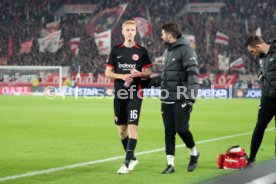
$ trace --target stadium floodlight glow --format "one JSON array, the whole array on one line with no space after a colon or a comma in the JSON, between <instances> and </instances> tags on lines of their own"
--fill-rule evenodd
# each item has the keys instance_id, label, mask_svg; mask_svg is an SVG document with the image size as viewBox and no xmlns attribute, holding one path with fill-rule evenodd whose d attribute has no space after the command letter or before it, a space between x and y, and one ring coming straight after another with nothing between
<instances>
[{"instance_id":1,"label":"stadium floodlight glow","mask_svg":"<svg viewBox=\"0 0 276 184\"><path fill-rule=\"evenodd\" d=\"M25 85L30 86L34 86L38 85L43 87L52 86L58 88L59 94L57 95L61 95L62 91L62 67L60 66L0 66L0 81L2 86L23 86Z\"/></svg>"}]
</instances>

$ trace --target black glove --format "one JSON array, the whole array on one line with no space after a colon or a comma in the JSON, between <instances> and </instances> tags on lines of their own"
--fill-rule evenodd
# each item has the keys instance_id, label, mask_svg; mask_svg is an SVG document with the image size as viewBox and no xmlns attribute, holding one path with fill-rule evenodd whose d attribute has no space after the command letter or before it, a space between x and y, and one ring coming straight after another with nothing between
<instances>
[{"instance_id":1,"label":"black glove","mask_svg":"<svg viewBox=\"0 0 276 184\"><path fill-rule=\"evenodd\" d=\"M185 102L181 104L181 106L185 112L186 111L191 112L192 111L193 101L187 100Z\"/></svg>"},{"instance_id":2,"label":"black glove","mask_svg":"<svg viewBox=\"0 0 276 184\"><path fill-rule=\"evenodd\" d=\"M161 77L159 76L151 78L145 80L141 80L142 86L142 88L146 88L157 87L161 86Z\"/></svg>"}]
</instances>

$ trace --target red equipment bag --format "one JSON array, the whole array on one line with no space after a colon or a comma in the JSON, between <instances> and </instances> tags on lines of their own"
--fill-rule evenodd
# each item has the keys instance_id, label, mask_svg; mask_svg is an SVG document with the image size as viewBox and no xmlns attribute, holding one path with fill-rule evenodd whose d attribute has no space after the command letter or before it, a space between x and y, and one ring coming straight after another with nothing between
<instances>
[{"instance_id":1,"label":"red equipment bag","mask_svg":"<svg viewBox=\"0 0 276 184\"><path fill-rule=\"evenodd\" d=\"M245 152L244 148L242 148L238 145L231 147L227 150L227 152L223 154L219 154L217 162L219 170L220 169L242 169L246 166L247 162L247 155Z\"/></svg>"}]
</instances>

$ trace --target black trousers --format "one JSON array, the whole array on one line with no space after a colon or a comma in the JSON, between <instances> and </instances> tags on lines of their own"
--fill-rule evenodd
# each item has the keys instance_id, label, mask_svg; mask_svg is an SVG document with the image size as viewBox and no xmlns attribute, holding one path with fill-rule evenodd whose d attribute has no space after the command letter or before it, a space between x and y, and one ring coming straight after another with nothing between
<instances>
[{"instance_id":1,"label":"black trousers","mask_svg":"<svg viewBox=\"0 0 276 184\"><path fill-rule=\"evenodd\" d=\"M261 98L261 102L259 108L257 121L252 137L251 141L250 154L249 161L254 161L255 159L260 146L263 139L264 133L267 126L274 116L276 116L276 98L271 98L263 96ZM276 145L276 138L275 140L275 147ZM275 151L275 157L276 155L276 149Z\"/></svg>"},{"instance_id":2,"label":"black trousers","mask_svg":"<svg viewBox=\"0 0 276 184\"><path fill-rule=\"evenodd\" d=\"M189 149L195 146L195 144L192 133L189 130L189 124L190 112L188 111L183 110L181 106L182 102L176 102L173 104L168 104L162 103L161 108L162 115L165 131L165 140L166 154L169 155L175 155L175 137L176 133L177 133Z\"/></svg>"}]
</instances>

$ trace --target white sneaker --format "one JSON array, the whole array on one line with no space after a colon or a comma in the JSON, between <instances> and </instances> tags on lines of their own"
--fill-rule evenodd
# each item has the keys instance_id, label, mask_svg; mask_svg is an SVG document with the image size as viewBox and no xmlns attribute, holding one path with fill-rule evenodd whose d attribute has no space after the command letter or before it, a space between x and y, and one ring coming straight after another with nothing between
<instances>
[{"instance_id":1,"label":"white sneaker","mask_svg":"<svg viewBox=\"0 0 276 184\"><path fill-rule=\"evenodd\" d=\"M135 160L131 160L129 164L128 170L130 171L134 170L135 166L137 166L139 163L137 159Z\"/></svg>"},{"instance_id":2,"label":"white sneaker","mask_svg":"<svg viewBox=\"0 0 276 184\"><path fill-rule=\"evenodd\" d=\"M122 166L120 168L117 172L119 174L128 174L129 173L129 169L127 168L125 164L122 164Z\"/></svg>"}]
</instances>

